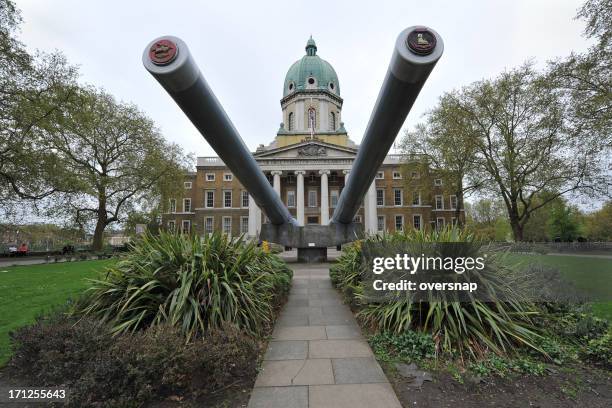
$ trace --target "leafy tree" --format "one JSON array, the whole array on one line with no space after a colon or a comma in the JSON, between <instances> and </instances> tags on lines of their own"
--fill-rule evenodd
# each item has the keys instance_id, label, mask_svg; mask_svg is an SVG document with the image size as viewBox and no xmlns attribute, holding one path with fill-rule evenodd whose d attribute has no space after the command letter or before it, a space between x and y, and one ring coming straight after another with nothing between
<instances>
[{"instance_id":1,"label":"leafy tree","mask_svg":"<svg viewBox=\"0 0 612 408\"><path fill-rule=\"evenodd\" d=\"M110 95L98 89L81 89L71 101L71 105L67 115L59 120L48 147L54 150L74 176L74 192L59 196L54 209L74 218L78 225L95 224L93 243L93 249L100 250L103 246L103 234L108 225L126 220L128 213L137 210L148 210L157 206L160 197L180 184L175 181L182 179L186 159L178 145L167 143L155 127L153 122L133 105L118 102Z\"/></svg>"},{"instance_id":2,"label":"leafy tree","mask_svg":"<svg viewBox=\"0 0 612 408\"><path fill-rule=\"evenodd\" d=\"M537 73L530 63L503 73L494 79L479 81L458 91L453 91L446 96L464 116L462 123L463 129L455 136L476 147L476 169L488 177L483 187L490 192L500 195L504 203L515 241L523 240L524 228L534 212L556 198L570 192L592 188L602 182L603 161L605 157L600 149L589 142L589 136L569 131L565 120L567 107L561 95L548 80ZM544 200L536 200L539 194L545 191L555 191Z\"/></svg>"},{"instance_id":3,"label":"leafy tree","mask_svg":"<svg viewBox=\"0 0 612 408\"><path fill-rule=\"evenodd\" d=\"M436 174L445 180L452 193L457 196L457 206L455 212L455 216L459 223L462 223L461 211L464 207L464 200L465 196L477 189L482 182L475 170L476 158L476 147L469 137L460 134L466 130L466 117L448 94L440 98L438 105L427 114L425 123L418 124L414 132L407 132L401 144L403 153L409 158L419 157L424 159L424 165L432 167Z\"/></svg>"},{"instance_id":4,"label":"leafy tree","mask_svg":"<svg viewBox=\"0 0 612 408\"><path fill-rule=\"evenodd\" d=\"M76 69L68 65L64 57L60 53L30 55L15 36L21 22L21 15L11 0L0 0L0 200L5 208L10 201L18 199L38 200L58 191L69 191L71 184L70 174L63 171L63 167L54 151L45 148L44 140L47 136L55 116L64 111L76 87Z\"/></svg>"},{"instance_id":5,"label":"leafy tree","mask_svg":"<svg viewBox=\"0 0 612 408\"><path fill-rule=\"evenodd\" d=\"M571 53L568 57L554 61L549 64L548 80L560 91L564 102L568 108L566 112L568 129L572 133L588 138L592 150L605 149L609 158L612 152L612 92L612 0L587 0L579 11L577 17L586 21L585 37L596 42L584 53ZM612 183L608 177L607 181L598 186L609 196Z\"/></svg>"},{"instance_id":6,"label":"leafy tree","mask_svg":"<svg viewBox=\"0 0 612 408\"><path fill-rule=\"evenodd\" d=\"M580 213L577 208L567 205L563 200L559 200L552 206L549 219L547 224L549 237L553 240L558 240L564 242L571 242L577 240L580 234Z\"/></svg>"},{"instance_id":7,"label":"leafy tree","mask_svg":"<svg viewBox=\"0 0 612 408\"><path fill-rule=\"evenodd\" d=\"M612 201L608 201L597 211L584 215L585 233L586 238L591 241L605 241L607 242L612 241Z\"/></svg>"},{"instance_id":8,"label":"leafy tree","mask_svg":"<svg viewBox=\"0 0 612 408\"><path fill-rule=\"evenodd\" d=\"M161 208L154 208L149 211L136 211L129 213L125 222L125 232L128 236L132 236L136 235L136 225L141 224L145 225L147 233L154 235L158 235L160 231Z\"/></svg>"},{"instance_id":9,"label":"leafy tree","mask_svg":"<svg viewBox=\"0 0 612 408\"><path fill-rule=\"evenodd\" d=\"M478 237L492 241L505 241L510 230L506 218L504 205L502 202L493 200L487 198L483 198L471 203L466 203L466 227L471 231L475 233Z\"/></svg>"}]
</instances>

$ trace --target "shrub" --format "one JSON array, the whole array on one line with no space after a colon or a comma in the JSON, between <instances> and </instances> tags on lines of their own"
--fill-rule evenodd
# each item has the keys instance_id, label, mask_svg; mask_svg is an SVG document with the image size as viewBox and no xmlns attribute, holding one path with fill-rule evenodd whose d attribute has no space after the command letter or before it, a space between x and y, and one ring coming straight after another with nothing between
<instances>
[{"instance_id":1,"label":"shrub","mask_svg":"<svg viewBox=\"0 0 612 408\"><path fill-rule=\"evenodd\" d=\"M157 236L147 235L137 241L123 259L107 271L106 278L92 281L93 285L76 309L76 313L95 317L110 325L114 334L129 332L159 324L168 324L177 328L189 338L232 324L252 334L258 334L271 323L275 306L290 287L291 271L278 257L265 253L254 244L218 233L203 237L163 233Z\"/></svg>"},{"instance_id":2,"label":"shrub","mask_svg":"<svg viewBox=\"0 0 612 408\"><path fill-rule=\"evenodd\" d=\"M342 249L342 255L337 262L330 267L330 278L333 285L342 290L343 294L350 300L353 300L355 293L359 288L361 269L361 249L360 242L358 241L351 244L345 245Z\"/></svg>"},{"instance_id":3,"label":"shrub","mask_svg":"<svg viewBox=\"0 0 612 408\"><path fill-rule=\"evenodd\" d=\"M434 340L437 352L457 352L462 355L466 353L473 356L484 354L488 349L500 354L512 350L515 345L525 345L541 351L535 344L535 340L539 337L531 319L537 312L535 308L515 287L513 271L496 261L494 256L489 256L485 269L479 272L478 280L479 288L486 288L490 302L486 302L473 298L468 302L458 302L451 299L434 300L427 302L413 302L409 292L402 298L391 301L368 302L362 305L358 316L375 329L400 333L410 329L431 333ZM482 255L481 244L469 233L456 229L446 229L440 232L408 231L368 239L376 241L381 240L392 242L425 244L430 243L463 243L460 245L445 245L446 251L442 257L470 256L475 258ZM354 249L341 256L334 270L334 280L341 289L355 293L356 300L360 299L360 273L365 266L361 259L360 246L356 245ZM460 253L451 253L455 250Z\"/></svg>"},{"instance_id":4,"label":"shrub","mask_svg":"<svg viewBox=\"0 0 612 408\"><path fill-rule=\"evenodd\" d=\"M607 333L599 338L591 339L581 351L581 356L586 360L609 369L612 368L612 334Z\"/></svg>"},{"instance_id":5,"label":"shrub","mask_svg":"<svg viewBox=\"0 0 612 408\"><path fill-rule=\"evenodd\" d=\"M41 386L63 386L69 389L69 406L136 407L152 400L162 400L170 395L207 394L232 384L238 380L255 377L259 347L256 340L234 328L227 327L188 342L178 328L160 325L139 332L112 336L108 327L88 318L77 320L63 316L57 316L51 319L43 319L31 326L23 328L11 335L15 351L8 368L10 373Z\"/></svg>"},{"instance_id":6,"label":"shrub","mask_svg":"<svg viewBox=\"0 0 612 408\"><path fill-rule=\"evenodd\" d=\"M390 332L385 332L374 335L370 337L369 342L377 356L385 360L398 359L402 361L413 361L418 362L425 358L430 358L435 356L435 345L432 337L428 334L409 330L398 334Z\"/></svg>"}]
</instances>

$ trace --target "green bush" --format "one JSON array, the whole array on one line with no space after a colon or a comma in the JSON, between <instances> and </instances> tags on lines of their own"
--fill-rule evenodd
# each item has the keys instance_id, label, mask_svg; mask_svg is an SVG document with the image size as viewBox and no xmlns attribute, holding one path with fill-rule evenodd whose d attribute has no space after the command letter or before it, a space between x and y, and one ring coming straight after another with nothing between
<instances>
[{"instance_id":1,"label":"green bush","mask_svg":"<svg viewBox=\"0 0 612 408\"><path fill-rule=\"evenodd\" d=\"M9 374L40 386L64 386L70 390L68 405L74 407L90 406L103 407L139 407L148 401L160 401L172 395L195 396L211 393L242 379L250 379L255 377L259 345L255 339L231 327L208 333L203 337L186 342L183 334L177 328L161 325L138 332L112 336L108 327L88 318L77 320L63 316L40 320L34 325L20 329L11 335L15 352L8 366Z\"/></svg>"},{"instance_id":2,"label":"green bush","mask_svg":"<svg viewBox=\"0 0 612 408\"><path fill-rule=\"evenodd\" d=\"M252 334L260 334L272 321L275 307L289 290L292 272L278 257L265 253L252 242L245 242L240 238L234 239L218 233L203 237L162 233L158 236L146 235L135 243L125 257L109 270L104 279L94 280L91 287L76 309L76 313L94 317L111 326L113 334L131 332L154 325L167 324L177 328L189 338L231 324Z\"/></svg>"},{"instance_id":3,"label":"green bush","mask_svg":"<svg viewBox=\"0 0 612 408\"><path fill-rule=\"evenodd\" d=\"M397 359L402 361L417 362L425 358L430 358L435 356L435 345L431 336L427 334L409 330L401 333L383 332L370 337L369 342L377 356L383 360L387 361Z\"/></svg>"},{"instance_id":4,"label":"green bush","mask_svg":"<svg viewBox=\"0 0 612 408\"><path fill-rule=\"evenodd\" d=\"M542 363L524 356L509 359L494 355L487 357L478 361L470 362L468 366L469 371L481 377L488 377L493 375L501 377L505 377L512 373L526 374L540 376L545 373L545 365Z\"/></svg>"},{"instance_id":5,"label":"green bush","mask_svg":"<svg viewBox=\"0 0 612 408\"><path fill-rule=\"evenodd\" d=\"M536 345L536 340L540 337L532 321L532 317L537 314L537 310L516 288L517 283L514 279L513 271L497 261L494 256L489 256L485 269L479 272L478 281L479 288L486 288L490 302L473 299L468 302L458 302L451 299L425 302L413 302L409 292L403 298L385 302L364 302L358 315L374 329L401 333L409 329L430 333L433 337L437 352L455 352L474 356L483 354L490 350L500 354L511 351L518 345L524 345L541 351ZM383 240L388 242L417 244L440 243L461 243L461 245L446 245L443 257L466 256L478 257L482 255L481 244L474 239L473 235L458 229L446 229L439 232L410 231L375 237L367 239L375 241ZM363 266L360 245L355 245L340 257L333 270L332 276L336 285L347 294L353 294L353 301L359 301L362 292L360 276ZM502 302L500 294L504 296Z\"/></svg>"},{"instance_id":6,"label":"green bush","mask_svg":"<svg viewBox=\"0 0 612 408\"><path fill-rule=\"evenodd\" d=\"M600 365L608 369L612 368L612 334L607 333L599 338L589 340L582 350L581 355L584 359L597 365Z\"/></svg>"}]
</instances>

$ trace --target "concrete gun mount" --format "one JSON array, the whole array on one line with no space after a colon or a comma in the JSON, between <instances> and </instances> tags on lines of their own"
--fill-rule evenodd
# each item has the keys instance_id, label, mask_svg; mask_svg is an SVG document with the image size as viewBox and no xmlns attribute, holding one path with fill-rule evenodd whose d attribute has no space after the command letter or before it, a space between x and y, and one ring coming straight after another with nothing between
<instances>
[{"instance_id":1,"label":"concrete gun mount","mask_svg":"<svg viewBox=\"0 0 612 408\"><path fill-rule=\"evenodd\" d=\"M259 239L298 249L298 260L306 262L317 262L326 260L327 247L340 245L363 237L363 226L353 220L366 193L430 73L441 56L444 48L442 38L432 29L420 26L414 26L403 30L397 38L389 67L366 129L364 136L351 170L351 176L341 193L329 225L313 225L299 226L270 184L196 65L186 44L178 38L170 36L161 37L151 42L144 50L143 63L146 68L175 101L252 197L271 222L262 225Z\"/></svg>"}]
</instances>

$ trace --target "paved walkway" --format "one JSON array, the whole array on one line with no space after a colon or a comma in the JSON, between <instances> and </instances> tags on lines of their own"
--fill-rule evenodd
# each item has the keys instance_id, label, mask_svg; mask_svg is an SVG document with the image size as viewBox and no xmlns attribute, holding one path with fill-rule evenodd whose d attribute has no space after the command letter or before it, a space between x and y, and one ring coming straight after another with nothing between
<instances>
[{"instance_id":1,"label":"paved walkway","mask_svg":"<svg viewBox=\"0 0 612 408\"><path fill-rule=\"evenodd\" d=\"M294 272L293 283L288 302L279 316L249 403L248 408L402 408L384 373L374 358L371 349L363 337L350 309L342 303L341 296L332 287L329 275L329 264L292 264ZM292 258L289 253L284 258Z\"/></svg>"}]
</instances>

